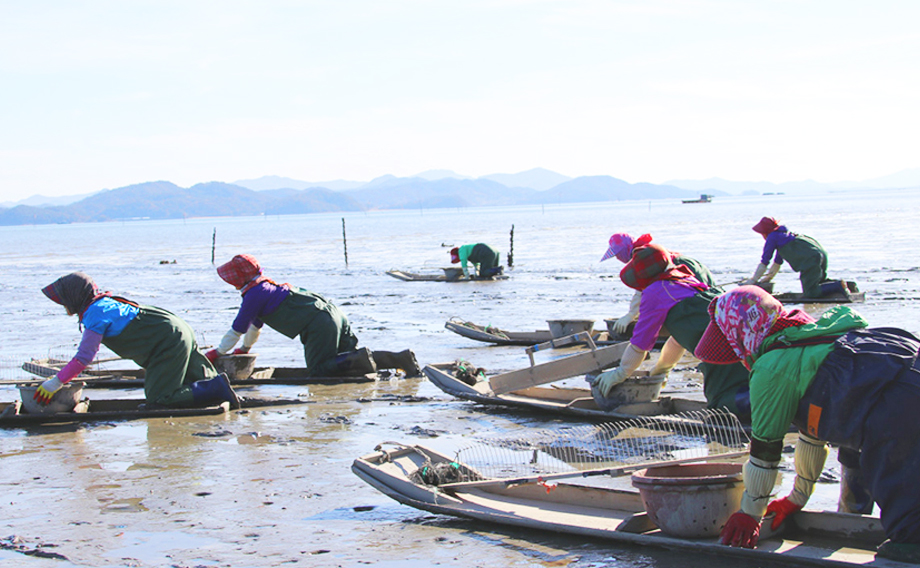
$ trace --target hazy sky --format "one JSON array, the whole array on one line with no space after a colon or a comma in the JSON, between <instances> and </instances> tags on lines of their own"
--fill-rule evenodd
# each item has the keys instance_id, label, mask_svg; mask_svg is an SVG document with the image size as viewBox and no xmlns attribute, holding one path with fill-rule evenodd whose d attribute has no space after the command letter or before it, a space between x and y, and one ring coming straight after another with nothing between
<instances>
[{"instance_id":1,"label":"hazy sky","mask_svg":"<svg viewBox=\"0 0 920 568\"><path fill-rule=\"evenodd\" d=\"M382 174L409 175L431 169L450 169L470 177L542 167L570 176L611 175L631 182L718 177L745 181L860 180L920 167L920 2L825 0L558 0L165 1L0 1L0 202L33 196L78 194L158 179L183 185L277 175L308 181L369 180Z\"/></svg>"}]
</instances>

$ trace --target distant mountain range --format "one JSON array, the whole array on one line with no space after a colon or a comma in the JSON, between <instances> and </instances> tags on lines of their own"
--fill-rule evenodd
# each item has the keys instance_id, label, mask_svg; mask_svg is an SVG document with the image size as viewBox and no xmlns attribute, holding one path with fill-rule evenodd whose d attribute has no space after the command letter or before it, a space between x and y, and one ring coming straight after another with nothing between
<instances>
[{"instance_id":1,"label":"distant mountain range","mask_svg":"<svg viewBox=\"0 0 920 568\"><path fill-rule=\"evenodd\" d=\"M701 192L717 196L731 194L812 191L859 188L920 187L920 168L864 182L846 182L826 184L810 181L780 184L735 182L715 178L701 181L678 180L664 184L631 183L609 176L587 176L572 178L539 168L516 174L495 174L473 179L448 170L433 170L410 177L382 176L368 182L345 181L309 182L274 176L228 183L210 182L183 188L167 181L148 182L69 198L43 198L36 196L0 209L0 225L42 224L139 219L171 219L189 217L269 215L385 209L421 209L658 199L697 197Z\"/></svg>"}]
</instances>

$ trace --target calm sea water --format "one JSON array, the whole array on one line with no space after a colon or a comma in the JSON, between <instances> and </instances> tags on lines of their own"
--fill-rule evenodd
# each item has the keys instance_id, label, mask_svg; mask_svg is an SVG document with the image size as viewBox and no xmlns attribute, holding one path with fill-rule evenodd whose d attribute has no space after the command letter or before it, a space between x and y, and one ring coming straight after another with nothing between
<instances>
[{"instance_id":1,"label":"calm sea water","mask_svg":"<svg viewBox=\"0 0 920 568\"><path fill-rule=\"evenodd\" d=\"M604 320L625 313L632 293L618 281L619 261L599 262L612 232L651 233L659 243L708 264L720 282L734 282L750 274L758 262L763 240L749 228L764 214L780 218L791 230L814 236L829 251L831 277L856 281L868 299L857 307L874 324L920 332L920 264L915 226L920 190L840 193L815 196L724 197L707 204L653 201L481 209L430 210L15 227L0 227L0 314L5 328L0 379L20 379L19 363L31 357L71 356L80 335L76 321L43 296L39 289L64 274L81 269L114 293L174 311L191 323L203 345L216 343L228 328L239 304L239 294L217 277L211 258L213 238L217 264L242 251L257 256L269 277L323 293L346 311L363 345L376 349L414 349L421 364L465 358L491 370L515 369L528 364L521 348L487 347L447 332L443 325L451 316L516 331L547 329L546 319L569 318ZM356 479L347 469L350 461L383 440L415 440L427 429L439 431L441 439L494 429L558 425L562 420L493 412L451 399L422 378L368 387L309 388L310 394L323 403L285 413L234 415L220 425L234 443L198 436L209 420L168 423L141 421L47 435L24 431L0 431L6 491L18 511L34 511L32 483L44 491L72 487L76 474L85 488L74 492L74 503L54 512L8 515L2 527L7 533L68 542L58 550L75 559L98 538L107 558L75 561L76 565L107 566L126 554L152 565L178 561L199 565L198 557L164 556L170 530L182 530L188 538L207 539L214 558L237 565L276 566L289 551L265 558L267 539L253 553L240 552L246 523L258 517L278 541L311 541L297 546L333 550L314 565L355 565L369 549L396 567L415 557L417 567L436 557L445 565L543 565L549 561L575 566L667 566L677 561L664 553L610 553L610 545L543 536L485 537L464 521L419 521L419 512L399 506ZM513 226L513 266L506 281L465 283L404 283L385 274L388 269L435 273L449 264L448 247L473 242L489 242L507 255ZM175 512L171 503L197 498L201 488L184 481L261 489L270 495L228 508L200 500ZM257 345L260 365L302 365L300 344L267 329ZM353 401L386 391L430 397L432 402L403 406ZM91 503L137 502L145 509L114 516L84 500L88 490ZM158 542L154 549L119 550L123 531ZM776 278L776 291L801 291L796 276L787 269ZM323 422L321 413L342 412L350 425ZM14 400L19 394L10 386L0 387L0 401ZM372 515L357 515L350 507L367 504L377 507ZM174 467L185 473L175 479L164 473ZM92 535L78 529L89 518ZM222 518L225 526L204 530ZM421 440L437 448L438 438Z\"/></svg>"},{"instance_id":2,"label":"calm sea water","mask_svg":"<svg viewBox=\"0 0 920 568\"><path fill-rule=\"evenodd\" d=\"M42 296L39 289L65 273L82 269L102 287L140 302L166 307L188 319L204 344L217 342L231 322L239 295L218 278L211 261L213 238L217 265L242 251L257 256L268 276L325 294L346 311L364 344L379 348L413 347L423 363L453 358L453 350L469 346L443 331L443 323L452 316L513 330L543 329L547 318L584 318L602 321L625 312L631 293L616 278L622 265L614 259L599 264L611 232L651 233L657 242L706 263L719 281L732 282L751 274L758 261L763 240L749 228L764 214L780 218L791 230L814 236L830 252L829 276L856 281L867 294L867 302L859 307L873 325L892 325L919 332L920 260L917 256L916 210L920 202L920 190L841 193L802 197L780 195L718 198L710 204L683 204L678 201L623 202L511 208L395 211L240 218L221 218L16 227L0 227L1 313L8 330L3 357L44 356L51 347L72 345L79 338L76 321ZM511 280L493 283L405 283L384 274L389 268L432 273L449 264L448 246L473 242L489 242L505 255L513 249ZM294 362L300 355L289 341L269 331L259 343L261 355L273 361ZM776 279L777 291L801 291L795 275L786 268Z\"/></svg>"}]
</instances>

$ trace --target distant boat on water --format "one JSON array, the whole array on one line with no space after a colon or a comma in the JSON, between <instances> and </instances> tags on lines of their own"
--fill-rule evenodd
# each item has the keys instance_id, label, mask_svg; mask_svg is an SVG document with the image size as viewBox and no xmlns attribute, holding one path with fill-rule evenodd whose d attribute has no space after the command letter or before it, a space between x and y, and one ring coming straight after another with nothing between
<instances>
[{"instance_id":1,"label":"distant boat on water","mask_svg":"<svg viewBox=\"0 0 920 568\"><path fill-rule=\"evenodd\" d=\"M683 203L708 203L712 201L712 195L708 194L701 194L699 199L694 199L682 200Z\"/></svg>"}]
</instances>

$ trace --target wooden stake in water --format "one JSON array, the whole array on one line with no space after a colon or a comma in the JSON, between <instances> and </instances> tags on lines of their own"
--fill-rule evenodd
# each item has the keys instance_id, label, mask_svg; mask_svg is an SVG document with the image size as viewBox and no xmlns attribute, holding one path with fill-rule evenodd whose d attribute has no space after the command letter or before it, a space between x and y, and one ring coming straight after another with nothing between
<instances>
[{"instance_id":1,"label":"wooden stake in water","mask_svg":"<svg viewBox=\"0 0 920 568\"><path fill-rule=\"evenodd\" d=\"M347 243L346 234L345 220L343 217L342 219L343 237L343 241L344 255L346 267L348 267Z\"/></svg>"},{"instance_id":2,"label":"wooden stake in water","mask_svg":"<svg viewBox=\"0 0 920 568\"><path fill-rule=\"evenodd\" d=\"M514 225L512 225L510 232L510 247L509 252L507 256L508 263L508 267L511 268L513 267L513 257L514 235Z\"/></svg>"},{"instance_id":3,"label":"wooden stake in water","mask_svg":"<svg viewBox=\"0 0 920 568\"><path fill-rule=\"evenodd\" d=\"M215 259L216 237L216 226L213 230L212 239L212 252L211 257L212 265L216 264L215 263Z\"/></svg>"}]
</instances>

